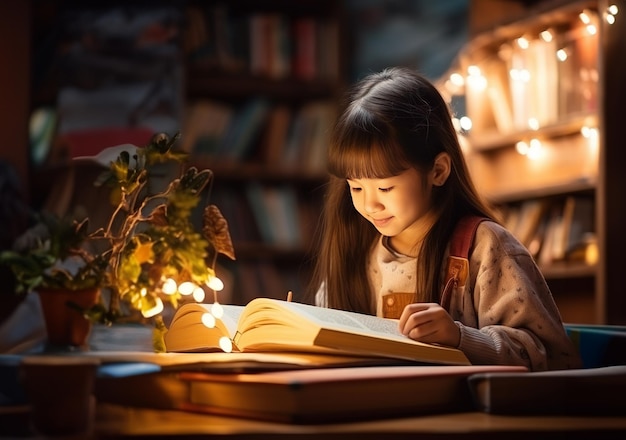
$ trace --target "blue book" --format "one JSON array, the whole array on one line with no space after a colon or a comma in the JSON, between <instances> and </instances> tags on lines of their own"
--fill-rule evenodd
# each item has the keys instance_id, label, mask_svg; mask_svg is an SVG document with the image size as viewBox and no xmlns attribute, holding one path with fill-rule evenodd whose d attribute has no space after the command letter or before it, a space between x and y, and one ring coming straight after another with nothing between
<instances>
[{"instance_id":1,"label":"blue book","mask_svg":"<svg viewBox=\"0 0 626 440\"><path fill-rule=\"evenodd\" d=\"M568 335L578 348L582 359L584 368L591 368L626 364L626 326L594 325L565 324L565 328Z\"/></svg>"}]
</instances>

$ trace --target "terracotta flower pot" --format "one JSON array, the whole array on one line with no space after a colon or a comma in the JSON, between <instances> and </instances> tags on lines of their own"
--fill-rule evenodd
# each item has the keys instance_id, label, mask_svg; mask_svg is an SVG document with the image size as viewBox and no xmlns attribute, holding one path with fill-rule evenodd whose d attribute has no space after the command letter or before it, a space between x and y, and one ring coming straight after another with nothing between
<instances>
[{"instance_id":1,"label":"terracotta flower pot","mask_svg":"<svg viewBox=\"0 0 626 440\"><path fill-rule=\"evenodd\" d=\"M100 289L93 288L74 291L68 290L41 288L38 292L46 326L48 344L54 346L62 346L81 347L86 346L92 327L92 322L85 318L80 311L68 303L73 303L81 308L86 309L96 304L99 299Z\"/></svg>"}]
</instances>

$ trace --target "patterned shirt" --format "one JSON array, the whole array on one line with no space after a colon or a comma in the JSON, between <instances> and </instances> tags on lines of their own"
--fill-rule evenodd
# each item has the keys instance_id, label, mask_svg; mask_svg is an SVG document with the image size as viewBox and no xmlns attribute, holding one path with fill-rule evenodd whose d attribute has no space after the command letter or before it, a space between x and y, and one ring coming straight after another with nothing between
<instances>
[{"instance_id":1,"label":"patterned shirt","mask_svg":"<svg viewBox=\"0 0 626 440\"><path fill-rule=\"evenodd\" d=\"M459 347L473 364L497 364L524 365L533 370L550 370L582 367L580 357L565 331L559 312L543 276L526 248L508 231L494 222L484 221L479 225L470 254L469 277L465 285L453 289L449 312L462 333ZM388 238L382 237L373 249L368 266L370 282L378 316L390 316L383 310L391 310L397 317L406 304L410 303L416 288L416 258L397 254L387 244Z\"/></svg>"}]
</instances>

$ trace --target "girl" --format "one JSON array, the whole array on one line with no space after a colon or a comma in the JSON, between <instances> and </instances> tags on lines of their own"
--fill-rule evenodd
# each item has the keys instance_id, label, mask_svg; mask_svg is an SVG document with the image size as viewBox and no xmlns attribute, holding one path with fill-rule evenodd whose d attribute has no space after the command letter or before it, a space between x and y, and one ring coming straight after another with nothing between
<instances>
[{"instance_id":1,"label":"girl","mask_svg":"<svg viewBox=\"0 0 626 440\"><path fill-rule=\"evenodd\" d=\"M498 223L478 195L470 178L447 105L433 85L413 71L405 68L391 68L365 78L352 89L345 109L338 119L332 135L328 159L331 177L327 191L321 229L322 238L310 293L315 293L315 305L398 318L400 332L414 340L460 348L473 364L496 364L523 365L532 370L564 369L581 366L579 356L567 335L547 284L528 251ZM451 236L459 220L469 215L487 219L478 225L470 251L467 282L452 288L445 309L441 304Z\"/></svg>"}]
</instances>

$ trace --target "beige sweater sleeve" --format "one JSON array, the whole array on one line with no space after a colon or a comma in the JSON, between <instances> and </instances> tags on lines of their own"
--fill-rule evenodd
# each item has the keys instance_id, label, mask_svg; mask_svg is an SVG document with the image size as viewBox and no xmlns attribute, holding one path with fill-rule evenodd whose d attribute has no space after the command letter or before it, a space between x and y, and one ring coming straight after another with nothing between
<instances>
[{"instance_id":1,"label":"beige sweater sleeve","mask_svg":"<svg viewBox=\"0 0 626 440\"><path fill-rule=\"evenodd\" d=\"M501 364L524 365L535 371L574 368L581 367L580 357L565 331L559 312L544 278L527 250L505 229L493 222L484 222L478 227L470 259L470 277L465 286L457 289L453 297L450 312L462 332L459 347L474 364Z\"/></svg>"}]
</instances>

